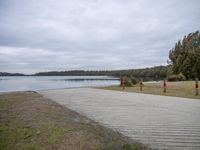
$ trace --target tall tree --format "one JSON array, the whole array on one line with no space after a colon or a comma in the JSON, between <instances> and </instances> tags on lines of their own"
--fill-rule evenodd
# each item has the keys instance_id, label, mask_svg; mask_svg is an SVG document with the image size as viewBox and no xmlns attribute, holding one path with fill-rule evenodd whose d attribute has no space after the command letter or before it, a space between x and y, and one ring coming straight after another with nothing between
<instances>
[{"instance_id":1,"label":"tall tree","mask_svg":"<svg viewBox=\"0 0 200 150\"><path fill-rule=\"evenodd\" d=\"M186 77L188 79L193 79L197 77L200 78L200 35L199 31L196 31L196 32L188 34L186 37L185 35L183 39L178 41L175 45L175 47L170 50L169 55L170 62L172 65L172 69L175 74L183 73Z\"/></svg>"}]
</instances>

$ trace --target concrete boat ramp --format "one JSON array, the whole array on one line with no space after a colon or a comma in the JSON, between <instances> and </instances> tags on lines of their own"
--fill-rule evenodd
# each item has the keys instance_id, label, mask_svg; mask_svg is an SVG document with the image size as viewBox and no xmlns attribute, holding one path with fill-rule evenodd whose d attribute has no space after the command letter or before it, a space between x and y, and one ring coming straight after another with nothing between
<instances>
[{"instance_id":1,"label":"concrete boat ramp","mask_svg":"<svg viewBox=\"0 0 200 150\"><path fill-rule=\"evenodd\" d=\"M200 150L200 100L182 98L163 96L159 96L146 94L132 93L113 91L104 90L89 88L77 88L73 89L65 89L42 91L38 92L40 93L56 102L80 113L108 127L118 131L127 136L135 140L138 140L143 143L148 145L154 149L189 150Z\"/></svg>"}]
</instances>

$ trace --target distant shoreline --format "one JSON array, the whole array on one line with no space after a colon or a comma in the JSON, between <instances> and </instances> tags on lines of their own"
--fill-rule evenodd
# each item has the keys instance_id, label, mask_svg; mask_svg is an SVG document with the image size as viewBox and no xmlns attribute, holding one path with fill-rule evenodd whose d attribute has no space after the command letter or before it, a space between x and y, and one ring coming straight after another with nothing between
<instances>
[{"instance_id":1,"label":"distant shoreline","mask_svg":"<svg viewBox=\"0 0 200 150\"><path fill-rule=\"evenodd\" d=\"M29 74L19 73L0 72L0 76L109 76L118 77L120 78L126 76L133 76L137 78L143 78L143 80L156 80L166 78L167 74L167 72L170 66L165 66L159 65L161 66L148 67L140 69L128 69L110 70L75 70L61 71L57 71L41 72Z\"/></svg>"}]
</instances>

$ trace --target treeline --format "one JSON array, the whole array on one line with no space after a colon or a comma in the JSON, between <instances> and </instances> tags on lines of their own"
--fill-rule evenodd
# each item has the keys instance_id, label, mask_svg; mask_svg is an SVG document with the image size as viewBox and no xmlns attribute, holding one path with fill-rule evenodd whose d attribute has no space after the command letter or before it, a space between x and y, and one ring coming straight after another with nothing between
<instances>
[{"instance_id":1,"label":"treeline","mask_svg":"<svg viewBox=\"0 0 200 150\"><path fill-rule=\"evenodd\" d=\"M101 71L87 71L81 70L67 71L63 71L57 72L59 71L46 72L42 72L34 74L34 76L106 76L104 75L109 76L121 77L128 76L133 76L136 78L141 78L144 80L153 80L166 78L167 74L169 74L170 67L168 66L158 66L154 67L141 69L137 69L119 70Z\"/></svg>"},{"instance_id":2,"label":"treeline","mask_svg":"<svg viewBox=\"0 0 200 150\"><path fill-rule=\"evenodd\" d=\"M0 76L25 76L25 74L17 73L10 73L4 72L0 72Z\"/></svg>"},{"instance_id":3,"label":"treeline","mask_svg":"<svg viewBox=\"0 0 200 150\"><path fill-rule=\"evenodd\" d=\"M34 76L101 76L105 75L109 76L113 75L112 72L113 71L92 71L76 70L72 70L68 71L58 71L44 72L40 72L33 75Z\"/></svg>"},{"instance_id":4,"label":"treeline","mask_svg":"<svg viewBox=\"0 0 200 150\"><path fill-rule=\"evenodd\" d=\"M134 69L126 70L122 70L115 72L115 75L119 77L127 76L128 77L134 77L139 79L148 80L158 80L166 78L169 75L167 74L171 74L171 68L168 64L168 66L157 66L148 68L140 69Z\"/></svg>"},{"instance_id":5,"label":"treeline","mask_svg":"<svg viewBox=\"0 0 200 150\"><path fill-rule=\"evenodd\" d=\"M169 66L158 66L154 67L141 69L134 69L120 70L116 70L98 71L88 71L80 70L62 71L57 71L45 72L41 72L34 74L30 75L26 75L26 76L109 76L122 77L126 76L128 77L133 76L136 78L146 80L157 80L165 78L169 72ZM25 75L23 74L18 74L4 73L0 73L0 76L25 76Z\"/></svg>"}]
</instances>

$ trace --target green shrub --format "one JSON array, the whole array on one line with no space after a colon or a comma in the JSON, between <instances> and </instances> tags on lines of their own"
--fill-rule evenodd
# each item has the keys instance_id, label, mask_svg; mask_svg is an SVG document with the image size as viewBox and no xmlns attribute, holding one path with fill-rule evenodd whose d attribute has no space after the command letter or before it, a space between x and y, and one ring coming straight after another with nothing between
<instances>
[{"instance_id":1,"label":"green shrub","mask_svg":"<svg viewBox=\"0 0 200 150\"><path fill-rule=\"evenodd\" d=\"M186 79L186 77L182 74L184 73L180 73L178 74L179 78L179 81L185 81Z\"/></svg>"},{"instance_id":2,"label":"green shrub","mask_svg":"<svg viewBox=\"0 0 200 150\"><path fill-rule=\"evenodd\" d=\"M125 81L125 86L130 87L131 87L136 84L137 84L139 80L136 78L132 76L127 77L129 76L127 76L123 78Z\"/></svg>"},{"instance_id":3,"label":"green shrub","mask_svg":"<svg viewBox=\"0 0 200 150\"><path fill-rule=\"evenodd\" d=\"M171 75L167 77L167 80L170 81L185 81L186 79L186 77L181 73L177 74L179 75Z\"/></svg>"}]
</instances>

